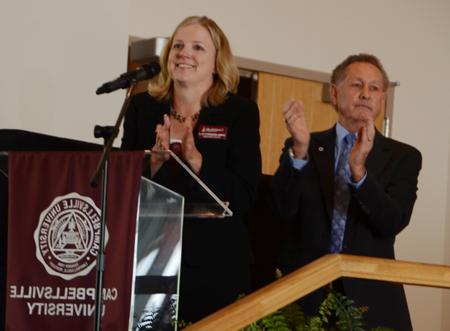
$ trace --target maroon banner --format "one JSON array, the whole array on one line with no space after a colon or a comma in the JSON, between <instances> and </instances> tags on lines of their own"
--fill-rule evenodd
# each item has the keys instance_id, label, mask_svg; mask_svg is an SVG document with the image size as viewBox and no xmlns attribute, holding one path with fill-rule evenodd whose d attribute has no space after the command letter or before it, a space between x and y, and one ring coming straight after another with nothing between
<instances>
[{"instance_id":1,"label":"maroon banner","mask_svg":"<svg viewBox=\"0 0 450 331\"><path fill-rule=\"evenodd\" d=\"M94 325L96 270L96 258L99 248L101 210L101 185L93 189L89 184L100 156L100 152L10 152L9 157L9 194L6 323L6 330L92 330ZM142 168L143 152L128 152L118 151L110 154L106 216L105 261L102 330L127 330L129 324L135 229L138 198Z\"/></svg>"}]
</instances>

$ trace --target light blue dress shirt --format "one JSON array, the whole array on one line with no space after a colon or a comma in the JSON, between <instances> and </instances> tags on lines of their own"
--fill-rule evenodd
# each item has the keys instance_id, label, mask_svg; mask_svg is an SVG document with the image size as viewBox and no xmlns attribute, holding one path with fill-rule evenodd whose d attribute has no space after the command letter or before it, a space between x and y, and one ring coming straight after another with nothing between
<instances>
[{"instance_id":1,"label":"light blue dress shirt","mask_svg":"<svg viewBox=\"0 0 450 331\"><path fill-rule=\"evenodd\" d=\"M336 136L335 151L334 156L335 154L335 160L334 169L336 170L338 160L338 156L339 156L342 149L344 138L350 133L338 122L336 125ZM309 161L308 157L305 159L297 159L289 156L293 167L298 170L301 170ZM350 178L349 183L356 189L362 185L365 180L367 176L367 172L359 182L353 182Z\"/></svg>"}]
</instances>

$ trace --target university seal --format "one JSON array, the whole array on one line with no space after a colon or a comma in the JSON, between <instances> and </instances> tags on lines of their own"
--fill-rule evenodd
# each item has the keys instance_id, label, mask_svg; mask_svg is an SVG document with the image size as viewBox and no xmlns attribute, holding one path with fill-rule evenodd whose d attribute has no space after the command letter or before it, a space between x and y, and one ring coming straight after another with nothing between
<instances>
[{"instance_id":1,"label":"university seal","mask_svg":"<svg viewBox=\"0 0 450 331\"><path fill-rule=\"evenodd\" d=\"M40 215L38 225L34 233L34 239L36 247L36 257L43 265L49 274L61 277L66 280L70 280L76 277L87 275L96 264L96 257L99 250L101 224L100 219L100 210L91 198L73 192L66 195L57 197L52 202ZM105 239L105 247L108 240L108 232L106 228Z\"/></svg>"}]
</instances>

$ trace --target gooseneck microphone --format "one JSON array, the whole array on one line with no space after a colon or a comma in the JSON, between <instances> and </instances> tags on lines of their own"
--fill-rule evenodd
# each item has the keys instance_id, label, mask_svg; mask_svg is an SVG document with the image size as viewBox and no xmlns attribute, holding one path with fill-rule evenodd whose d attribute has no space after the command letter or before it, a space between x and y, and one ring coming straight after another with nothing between
<instances>
[{"instance_id":1,"label":"gooseneck microphone","mask_svg":"<svg viewBox=\"0 0 450 331\"><path fill-rule=\"evenodd\" d=\"M105 83L96 90L96 95L112 92L116 90L121 89L128 88L133 80L134 82L150 79L159 74L161 68L159 64L155 62L152 62L141 66L136 69L122 74L114 80Z\"/></svg>"}]
</instances>

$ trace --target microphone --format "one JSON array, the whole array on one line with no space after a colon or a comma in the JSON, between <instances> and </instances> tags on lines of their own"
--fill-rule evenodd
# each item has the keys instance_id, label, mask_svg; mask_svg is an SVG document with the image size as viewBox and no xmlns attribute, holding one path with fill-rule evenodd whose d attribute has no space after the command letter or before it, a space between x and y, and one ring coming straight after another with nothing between
<instances>
[{"instance_id":1,"label":"microphone","mask_svg":"<svg viewBox=\"0 0 450 331\"><path fill-rule=\"evenodd\" d=\"M96 90L97 95L105 93L109 93L114 91L120 89L128 88L131 84L131 82L136 81L134 82L150 79L159 74L161 69L159 64L155 62L151 62L143 65L134 70L124 73L114 80L105 83Z\"/></svg>"}]
</instances>

